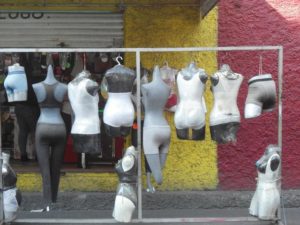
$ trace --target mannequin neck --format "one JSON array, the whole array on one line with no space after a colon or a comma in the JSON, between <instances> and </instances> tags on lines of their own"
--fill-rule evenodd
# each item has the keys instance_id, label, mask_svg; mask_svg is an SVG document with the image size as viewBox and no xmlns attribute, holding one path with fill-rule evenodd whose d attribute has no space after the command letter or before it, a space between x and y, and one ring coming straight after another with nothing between
<instances>
[{"instance_id":1,"label":"mannequin neck","mask_svg":"<svg viewBox=\"0 0 300 225\"><path fill-rule=\"evenodd\" d=\"M153 72L153 81L162 81L162 79L160 73L159 67L156 65Z\"/></svg>"},{"instance_id":2,"label":"mannequin neck","mask_svg":"<svg viewBox=\"0 0 300 225\"><path fill-rule=\"evenodd\" d=\"M44 82L45 83L49 85L50 85L54 84L58 82L55 77L53 71L51 64L50 66L49 64L47 74L45 79Z\"/></svg>"}]
</instances>

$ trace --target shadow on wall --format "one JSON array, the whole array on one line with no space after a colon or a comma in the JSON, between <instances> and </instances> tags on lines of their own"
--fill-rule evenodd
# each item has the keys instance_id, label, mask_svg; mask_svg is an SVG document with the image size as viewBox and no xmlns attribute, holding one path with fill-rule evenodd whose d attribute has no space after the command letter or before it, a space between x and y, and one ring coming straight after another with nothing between
<instances>
[{"instance_id":1,"label":"shadow on wall","mask_svg":"<svg viewBox=\"0 0 300 225\"><path fill-rule=\"evenodd\" d=\"M242 0L219 0L219 19L218 42L218 46L271 45L283 45L284 49L284 71L283 96L283 188L300 188L300 153L299 149L300 141L300 101L298 100L300 95L300 54L300 4L292 0L269 0L265 1L259 0L250 1ZM277 118L278 114L276 110L271 113L266 113L258 118L248 120L242 119L237 143L233 144L219 145L218 150L219 185L221 189L254 189L256 183L255 179L256 175L255 162L264 151L268 144L277 144ZM233 71L243 74L245 78L240 90L238 100L238 105L242 116L244 113L244 105L248 88L247 81L253 76L258 74L259 68L259 57L262 56L263 62L263 73L271 73L276 81L278 72L277 61L277 51L272 51L248 52L245 51L241 52L222 52L218 54L218 61L219 65L226 63L230 65Z\"/></svg>"}]
</instances>

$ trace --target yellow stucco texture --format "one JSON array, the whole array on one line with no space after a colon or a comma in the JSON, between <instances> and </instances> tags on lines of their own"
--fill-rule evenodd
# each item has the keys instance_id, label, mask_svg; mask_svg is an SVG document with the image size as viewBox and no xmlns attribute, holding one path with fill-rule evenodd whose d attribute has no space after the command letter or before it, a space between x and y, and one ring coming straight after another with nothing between
<instances>
[{"instance_id":1,"label":"yellow stucco texture","mask_svg":"<svg viewBox=\"0 0 300 225\"><path fill-rule=\"evenodd\" d=\"M60 185L59 190L62 191L115 191L118 184L117 174L113 173L67 173L62 175L60 181ZM17 187L22 191L42 191L42 181L40 173L19 173L18 178Z\"/></svg>"},{"instance_id":2,"label":"yellow stucco texture","mask_svg":"<svg viewBox=\"0 0 300 225\"><path fill-rule=\"evenodd\" d=\"M167 7L161 7L148 9L144 8L131 7L126 9L125 16L125 47L178 47L211 46L217 46L217 8L214 8L201 22L199 9L195 8ZM163 172L164 180L162 186L155 186L159 190L190 190L215 189L218 183L217 168L217 161L216 144L211 141L207 119L206 136L205 141L184 141L177 139L173 118L173 113L166 113L166 116L172 129L171 143L167 162ZM142 66L151 70L155 64L162 66L166 60L169 65L174 68L180 69L186 66L192 61L195 61L199 67L204 68L208 74L212 74L217 68L217 58L216 53L202 52L204 53L193 52L177 53L143 53L141 57ZM212 107L213 99L208 87L205 93L206 104L209 111ZM135 67L135 59L133 54L126 54L125 59L126 65Z\"/></svg>"}]
</instances>

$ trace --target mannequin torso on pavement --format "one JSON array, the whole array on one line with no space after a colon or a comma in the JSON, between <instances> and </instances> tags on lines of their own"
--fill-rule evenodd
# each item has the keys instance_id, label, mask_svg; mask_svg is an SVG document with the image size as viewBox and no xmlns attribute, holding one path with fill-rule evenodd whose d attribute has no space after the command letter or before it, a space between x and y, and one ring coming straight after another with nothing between
<instances>
[{"instance_id":1,"label":"mannequin torso on pavement","mask_svg":"<svg viewBox=\"0 0 300 225\"><path fill-rule=\"evenodd\" d=\"M204 70L196 67L196 65L192 62L189 66L183 69L178 73L177 78L177 83L179 95L179 103L177 106L174 118L177 133L177 137L181 139L189 139L188 130L190 127L192 130L192 140L203 140L205 137L205 117L206 109L204 100L203 96L205 89L205 85L207 80L207 76Z\"/></svg>"},{"instance_id":2,"label":"mannequin torso on pavement","mask_svg":"<svg viewBox=\"0 0 300 225\"><path fill-rule=\"evenodd\" d=\"M236 134L239 127L240 121L240 113L237 104L237 97L240 86L243 80L243 76L240 74L232 72L228 65L223 65L220 70L216 72L213 76L211 76L212 89L214 100L213 108L210 114L210 127L212 139L220 143L225 143L229 142L236 141Z\"/></svg>"},{"instance_id":3,"label":"mannequin torso on pavement","mask_svg":"<svg viewBox=\"0 0 300 225\"><path fill-rule=\"evenodd\" d=\"M169 86L163 81L160 75L159 68L158 66L155 66L153 73L153 78L151 82L147 84L145 84L141 87L142 95L142 101L144 105L145 110L145 114L143 132L143 145L144 151L146 158L155 180L158 184L162 184L162 171L161 171L165 164L166 159L169 148L171 131L167 121L164 116L163 111L169 95L171 90Z\"/></svg>"},{"instance_id":4,"label":"mannequin torso on pavement","mask_svg":"<svg viewBox=\"0 0 300 225\"><path fill-rule=\"evenodd\" d=\"M131 93L136 76L134 71L119 64L106 71L105 77L107 81L108 87L108 99L105 106L103 114L103 120L106 132L113 137L122 136L126 136L130 133L134 120L134 108L133 104L131 100Z\"/></svg>"}]
</instances>

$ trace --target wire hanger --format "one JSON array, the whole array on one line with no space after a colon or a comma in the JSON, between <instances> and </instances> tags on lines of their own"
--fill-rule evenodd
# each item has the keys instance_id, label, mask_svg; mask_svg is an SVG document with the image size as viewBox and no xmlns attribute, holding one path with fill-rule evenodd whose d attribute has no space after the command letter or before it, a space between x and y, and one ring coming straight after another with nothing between
<instances>
[{"instance_id":1,"label":"wire hanger","mask_svg":"<svg viewBox=\"0 0 300 225\"><path fill-rule=\"evenodd\" d=\"M119 65L121 65L121 62L118 60L122 60L123 62L123 57L119 55L118 55L115 60L118 64Z\"/></svg>"}]
</instances>

